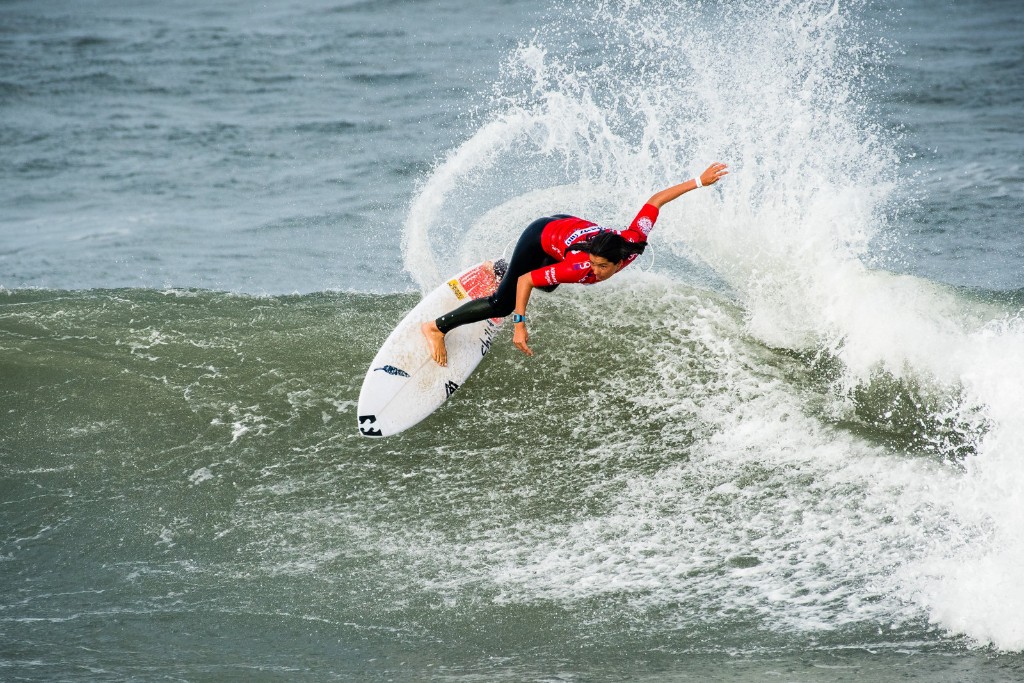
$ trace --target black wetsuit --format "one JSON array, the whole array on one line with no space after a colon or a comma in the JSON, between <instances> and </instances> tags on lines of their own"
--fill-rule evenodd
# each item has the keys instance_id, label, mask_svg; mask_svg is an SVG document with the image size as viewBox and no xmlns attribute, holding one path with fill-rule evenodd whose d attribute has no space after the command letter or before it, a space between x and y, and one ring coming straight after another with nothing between
<instances>
[{"instance_id":1,"label":"black wetsuit","mask_svg":"<svg viewBox=\"0 0 1024 683\"><path fill-rule=\"evenodd\" d=\"M559 261L543 249L541 238L544 227L552 221L572 217L564 214L558 214L553 216L537 219L526 228L519 239L497 290L490 297L472 300L449 313L437 318L435 322L439 330L444 333L463 325L491 318L505 317L514 311L516 301L518 280L522 275ZM557 288L558 284L536 288L550 292Z\"/></svg>"}]
</instances>

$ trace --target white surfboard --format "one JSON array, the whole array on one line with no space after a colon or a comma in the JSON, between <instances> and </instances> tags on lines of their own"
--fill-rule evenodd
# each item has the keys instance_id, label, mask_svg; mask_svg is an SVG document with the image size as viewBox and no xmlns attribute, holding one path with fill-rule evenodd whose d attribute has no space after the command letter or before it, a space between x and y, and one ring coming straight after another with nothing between
<instances>
[{"instance_id":1,"label":"white surfboard","mask_svg":"<svg viewBox=\"0 0 1024 683\"><path fill-rule=\"evenodd\" d=\"M435 411L461 386L476 368L488 351L503 322L501 317L457 327L446 335L447 367L441 367L432 360L427 342L421 331L421 323L437 318L472 299L486 297L496 290L499 280L495 272L504 273L504 262L493 263L488 261L467 269L431 292L404 317L384 343L374 358L366 374L359 397L357 411L359 432L368 438L394 435L418 423Z\"/></svg>"}]
</instances>

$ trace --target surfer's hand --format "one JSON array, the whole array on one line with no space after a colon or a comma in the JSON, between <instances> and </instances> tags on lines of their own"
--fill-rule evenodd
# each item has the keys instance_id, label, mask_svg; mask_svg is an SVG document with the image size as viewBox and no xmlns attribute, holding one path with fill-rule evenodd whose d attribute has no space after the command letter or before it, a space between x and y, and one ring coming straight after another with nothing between
<instances>
[{"instance_id":1,"label":"surfer's hand","mask_svg":"<svg viewBox=\"0 0 1024 683\"><path fill-rule=\"evenodd\" d=\"M727 165L719 162L715 162L704 171L700 176L700 181L703 186L714 184L723 176L728 174Z\"/></svg>"},{"instance_id":2,"label":"surfer's hand","mask_svg":"<svg viewBox=\"0 0 1024 683\"><path fill-rule=\"evenodd\" d=\"M534 354L527 344L529 338L529 334L525 323L516 323L514 327L513 340L513 345L530 357Z\"/></svg>"}]
</instances>

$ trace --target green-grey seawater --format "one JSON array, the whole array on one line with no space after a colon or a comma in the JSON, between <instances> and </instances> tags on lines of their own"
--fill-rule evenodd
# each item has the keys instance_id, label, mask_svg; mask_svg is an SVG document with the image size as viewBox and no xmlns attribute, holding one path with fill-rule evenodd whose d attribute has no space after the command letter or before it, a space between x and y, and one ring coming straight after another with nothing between
<instances>
[{"instance_id":1,"label":"green-grey seawater","mask_svg":"<svg viewBox=\"0 0 1024 683\"><path fill-rule=\"evenodd\" d=\"M817 368L743 337L736 307L707 293L645 279L598 297L568 316L555 296L540 301L534 335L538 356L528 361L502 344L454 399L420 428L388 440L365 440L354 429L359 384L374 347L416 297L330 294L258 297L175 290L29 291L5 294L0 302L3 385L2 557L4 666L11 680L162 678L186 680L678 680L682 679L787 680L994 680L1021 672L1020 661L973 651L891 596L876 571L893 572L929 549L928 535L949 531L935 501L879 500L867 480L826 450L862 439L827 427L819 444L797 435L822 463L774 450L770 437L752 457L716 452L732 446L722 413L756 412L765 431L808 419L793 411L816 411ZM886 455L881 432L852 449L859 459L941 480L944 465L930 453ZM634 305L607 335L602 322L624 297ZM597 353L583 343L597 334L608 340ZM776 600L793 602L788 614L778 614ZM911 515L919 528L900 526Z\"/></svg>"}]
</instances>

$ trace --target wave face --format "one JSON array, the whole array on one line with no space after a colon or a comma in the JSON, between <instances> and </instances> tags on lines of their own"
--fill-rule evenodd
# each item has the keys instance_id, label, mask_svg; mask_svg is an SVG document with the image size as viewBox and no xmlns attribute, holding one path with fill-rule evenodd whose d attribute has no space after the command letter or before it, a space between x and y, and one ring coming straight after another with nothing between
<instances>
[{"instance_id":1,"label":"wave face","mask_svg":"<svg viewBox=\"0 0 1024 683\"><path fill-rule=\"evenodd\" d=\"M608 224L625 224L652 191L690 177L714 159L730 162L732 175L717 188L688 195L665 208L653 237L659 285L632 279L607 298L589 291L553 304L619 329L642 325L631 347L658 368L629 390L629 373L588 364L570 372L636 398L627 413L589 410L585 429L602 437L581 460L603 471L611 461L673 453L663 467L629 469L598 516L494 538L444 553L504 559L489 579L505 601L584 600L614 591L681 616L698 603L717 613L755 615L774 628L813 629L920 618L979 643L1016 651L1024 647L1024 592L1014 579L1024 557L1021 538L1024 434L1024 324L1016 307L996 304L917 278L873 270L900 216L896 180L900 141L863 102L869 80L881 77L885 53L867 40L862 6L798 1L768 8L758 3L657 5L605 3L541 30L512 56L489 104L496 113L435 168L413 203L404 232L405 265L423 289L475 259L491 256L536 216L567 211ZM573 43L573 25L597 35L598 50ZM608 358L603 333L584 343L586 353ZM661 415L656 427L635 428L637 412ZM795 376L780 377L778 354L793 359Z\"/></svg>"}]
</instances>

